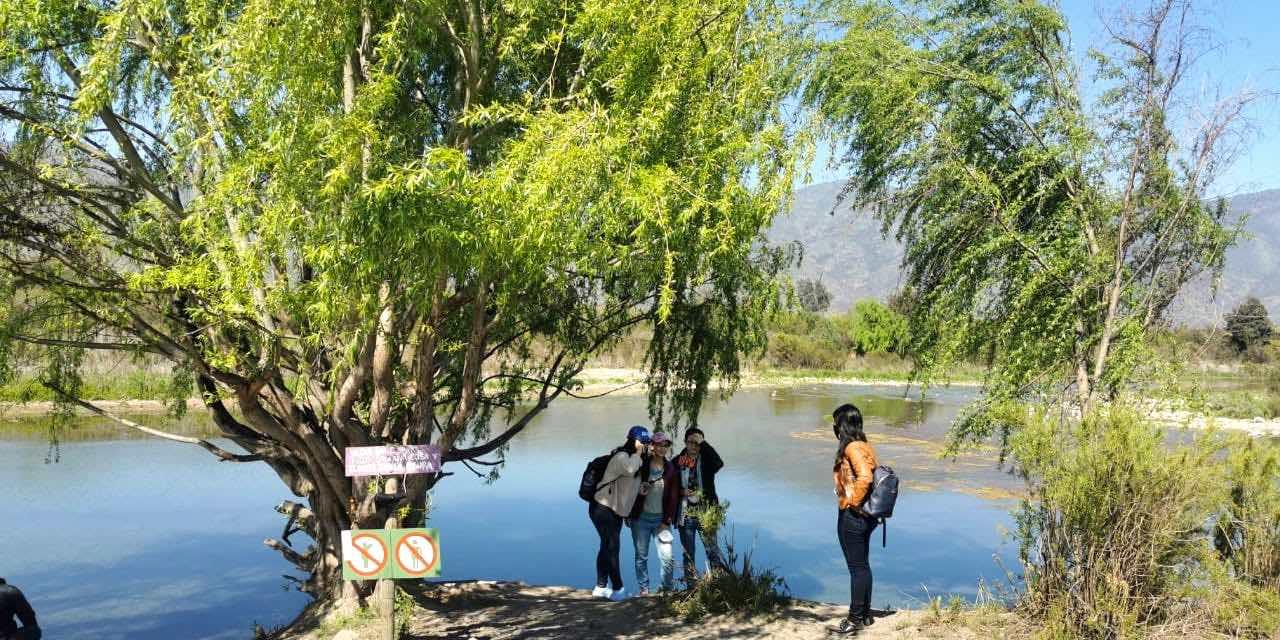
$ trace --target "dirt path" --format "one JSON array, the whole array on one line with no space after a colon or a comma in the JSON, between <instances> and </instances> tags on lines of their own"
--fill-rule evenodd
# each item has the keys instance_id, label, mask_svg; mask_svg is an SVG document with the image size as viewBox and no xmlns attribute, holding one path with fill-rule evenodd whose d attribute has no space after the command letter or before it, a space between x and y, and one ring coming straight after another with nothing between
<instances>
[{"instance_id":1,"label":"dirt path","mask_svg":"<svg viewBox=\"0 0 1280 640\"><path fill-rule=\"evenodd\" d=\"M844 614L844 607L799 601L777 614L752 618L717 616L694 623L660 615L658 600L652 597L636 598L617 603L591 598L588 591L561 587L534 587L517 583L477 582L432 584L416 601L417 605L405 639L418 640L482 640L591 639L644 640L659 638L690 640L710 638L747 639L782 638L802 640L838 637L828 631ZM964 624L944 624L928 612L914 611L876 612L876 623L856 637L866 640L911 640L939 638L974 640L1000 635L985 628L980 634ZM301 635L287 635L281 640L373 640L379 636L368 624L354 628L330 620L323 627Z\"/></svg>"}]
</instances>

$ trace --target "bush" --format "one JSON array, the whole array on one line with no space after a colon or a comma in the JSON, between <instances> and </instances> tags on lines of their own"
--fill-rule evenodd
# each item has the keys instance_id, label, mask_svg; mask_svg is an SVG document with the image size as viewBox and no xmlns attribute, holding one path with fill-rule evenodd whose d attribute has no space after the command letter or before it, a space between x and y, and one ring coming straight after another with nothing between
<instances>
[{"instance_id":1,"label":"bush","mask_svg":"<svg viewBox=\"0 0 1280 640\"><path fill-rule=\"evenodd\" d=\"M771 569L760 570L752 565L752 552L748 551L739 559L731 536L720 550L727 566L725 570L714 568L695 582L687 585L684 591L663 593L661 599L662 608L670 615L676 615L692 621L708 615L727 614L739 614L752 615L771 612L790 601L790 594L784 580ZM717 503L702 500L695 514L706 533L704 542L709 539L716 545L720 544L719 532L726 521L730 504L725 501Z\"/></svg>"},{"instance_id":2,"label":"bush","mask_svg":"<svg viewBox=\"0 0 1280 640\"><path fill-rule=\"evenodd\" d=\"M785 368L810 369L841 369L847 357L847 351L841 350L836 346L816 340L808 336L780 333L772 335L767 355L773 366Z\"/></svg>"},{"instance_id":3,"label":"bush","mask_svg":"<svg viewBox=\"0 0 1280 640\"><path fill-rule=\"evenodd\" d=\"M902 315L874 300L861 300L848 313L837 315L822 315L805 311L782 314L772 320L767 358L770 365L778 368L843 370L852 352L861 357L871 354L895 354L896 365L902 362L907 349L908 337L906 320Z\"/></svg>"},{"instance_id":4,"label":"bush","mask_svg":"<svg viewBox=\"0 0 1280 640\"><path fill-rule=\"evenodd\" d=\"M1015 514L1027 589L1019 606L1042 625L1042 635L1057 638L1137 638L1171 629L1210 628L1239 637L1260 637L1280 631L1280 590L1266 580L1276 549L1274 506L1280 498L1280 488L1266 466L1275 454L1275 445L1231 446L1240 441L1207 434L1188 444L1169 446L1162 431L1126 408L1101 409L1079 421L1063 421L1044 412L1025 412L1025 422L1009 441L1011 454L1030 485L1030 497ZM1213 542L1225 530L1234 542L1234 557L1215 550ZM1234 568L1234 564L1248 562L1249 570ZM1232 495L1248 496L1237 504ZM1230 528L1233 523L1246 523L1248 527Z\"/></svg>"},{"instance_id":5,"label":"bush","mask_svg":"<svg viewBox=\"0 0 1280 640\"><path fill-rule=\"evenodd\" d=\"M856 303L851 313L851 321L852 329L850 337L854 350L860 355L873 352L895 353L900 355L905 353L908 336L906 318L896 312L874 300L863 300Z\"/></svg>"},{"instance_id":6,"label":"bush","mask_svg":"<svg viewBox=\"0 0 1280 640\"><path fill-rule=\"evenodd\" d=\"M696 621L708 615L732 614L753 615L772 612L791 601L789 591L784 580L772 569L760 570L752 565L752 552L748 551L739 559L732 541L727 541L723 552L729 571L713 570L681 592L664 592L661 597L662 608L669 615L679 616L690 621Z\"/></svg>"},{"instance_id":7,"label":"bush","mask_svg":"<svg viewBox=\"0 0 1280 640\"><path fill-rule=\"evenodd\" d=\"M1226 504L1217 521L1214 533L1214 545L1220 556L1228 562L1234 576L1251 584L1280 593L1280 451L1278 447L1266 445L1240 435L1231 447L1224 463L1229 485Z\"/></svg>"}]
</instances>

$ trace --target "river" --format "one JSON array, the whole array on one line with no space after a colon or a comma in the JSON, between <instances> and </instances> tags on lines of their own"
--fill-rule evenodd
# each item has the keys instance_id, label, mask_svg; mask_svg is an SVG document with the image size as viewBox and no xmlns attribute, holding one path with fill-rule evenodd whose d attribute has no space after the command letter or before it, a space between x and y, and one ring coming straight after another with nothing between
<instances>
[{"instance_id":1,"label":"river","mask_svg":"<svg viewBox=\"0 0 1280 640\"><path fill-rule=\"evenodd\" d=\"M135 437L105 437L103 424L85 419L52 450L46 437L11 418L0 420L0 575L25 591L37 610L48 639L250 639L254 622L268 627L288 622L307 601L281 576L290 568L260 541L281 535L283 520L272 508L289 494L265 465L220 462L198 447ZM995 467L993 452L975 453L944 461L938 457L948 425L974 394L968 390L932 390L926 400L905 397L898 386L805 385L774 389L744 389L728 400L707 403L701 425L727 464L717 479L718 492L730 503L728 531L740 552L751 549L753 566L775 569L797 597L833 602L847 602L849 584L836 537L830 471L834 450L828 418L833 407L850 400L862 408L881 461L896 468L904 483L897 511L889 524L887 548L874 537L875 606L920 607L933 595L975 596L981 582L1008 589L1008 570L1016 570L1016 543L1005 539L1020 482ZM597 538L575 488L586 461L621 443L628 425L647 421L643 396L613 395L597 399L557 401L512 443L498 480L490 484L458 464L431 497L431 526L440 529L443 579L496 579L591 587ZM626 584L634 585L629 531L624 529L622 562ZM138 420L163 425L161 415Z\"/></svg>"}]
</instances>

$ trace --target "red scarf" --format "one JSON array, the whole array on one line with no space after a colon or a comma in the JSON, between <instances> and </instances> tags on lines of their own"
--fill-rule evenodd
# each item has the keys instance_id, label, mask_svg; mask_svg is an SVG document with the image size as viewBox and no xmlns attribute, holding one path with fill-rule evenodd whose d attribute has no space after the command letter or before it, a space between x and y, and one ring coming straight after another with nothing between
<instances>
[{"instance_id":1,"label":"red scarf","mask_svg":"<svg viewBox=\"0 0 1280 640\"><path fill-rule=\"evenodd\" d=\"M677 457L676 462L677 465L691 470L693 469L697 458L687 452Z\"/></svg>"}]
</instances>

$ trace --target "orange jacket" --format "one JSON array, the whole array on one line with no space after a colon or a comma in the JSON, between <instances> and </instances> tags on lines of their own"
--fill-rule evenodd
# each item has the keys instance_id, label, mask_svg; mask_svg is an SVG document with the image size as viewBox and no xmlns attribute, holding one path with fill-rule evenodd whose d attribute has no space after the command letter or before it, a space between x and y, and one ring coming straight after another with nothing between
<instances>
[{"instance_id":1,"label":"orange jacket","mask_svg":"<svg viewBox=\"0 0 1280 640\"><path fill-rule=\"evenodd\" d=\"M840 510L851 508L860 509L869 492L873 482L874 470L877 465L877 459L873 448L867 442L853 441L846 446L841 461L832 472Z\"/></svg>"}]
</instances>

